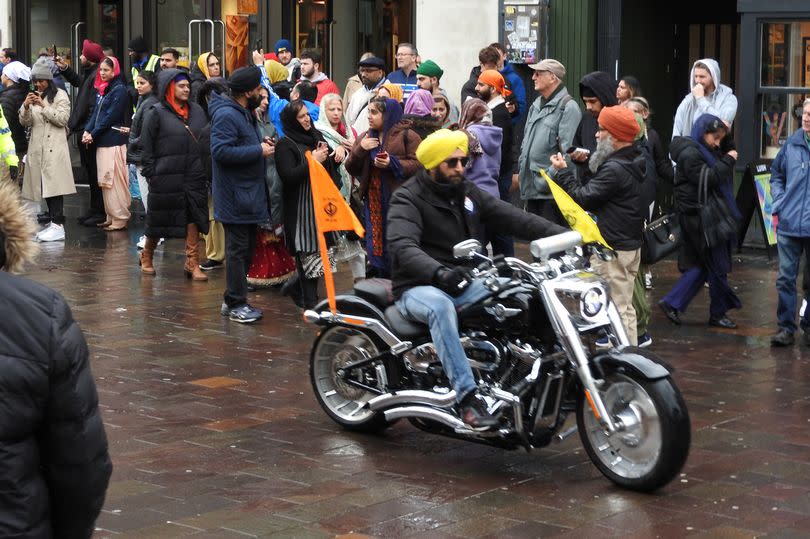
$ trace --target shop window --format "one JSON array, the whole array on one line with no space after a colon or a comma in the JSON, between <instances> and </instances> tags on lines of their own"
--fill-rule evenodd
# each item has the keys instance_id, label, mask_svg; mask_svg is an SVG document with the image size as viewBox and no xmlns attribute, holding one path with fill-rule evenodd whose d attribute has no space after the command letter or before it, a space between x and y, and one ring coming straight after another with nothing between
<instances>
[{"instance_id":1,"label":"shop window","mask_svg":"<svg viewBox=\"0 0 810 539\"><path fill-rule=\"evenodd\" d=\"M810 20L800 22L779 22L763 23L762 31L761 86L766 87L777 87L796 88L805 87L810 84Z\"/></svg>"},{"instance_id":2,"label":"shop window","mask_svg":"<svg viewBox=\"0 0 810 539\"><path fill-rule=\"evenodd\" d=\"M757 122L759 129L759 157L765 159L773 159L787 138L801 126L801 104L810 93L801 89L810 86L810 21L798 22L770 22L762 24L760 83L763 91L760 95L760 107Z\"/></svg>"},{"instance_id":3,"label":"shop window","mask_svg":"<svg viewBox=\"0 0 810 539\"><path fill-rule=\"evenodd\" d=\"M759 157L765 159L773 159L787 138L795 131L801 127L802 103L806 97L810 97L810 93L764 93L761 97L761 108L757 123L760 127L760 142Z\"/></svg>"},{"instance_id":4,"label":"shop window","mask_svg":"<svg viewBox=\"0 0 810 539\"><path fill-rule=\"evenodd\" d=\"M189 31L188 24L190 20L199 19L205 19L203 4L203 0L187 0L166 2L168 1L158 1L157 22L157 38L158 46L155 53L159 54L162 49L170 47L178 50L181 56L180 65L188 66L196 58L189 58ZM198 31L192 33L195 43L193 43L195 57L199 54L199 48L210 49L210 39L207 43L203 38L198 44Z\"/></svg>"}]
</instances>

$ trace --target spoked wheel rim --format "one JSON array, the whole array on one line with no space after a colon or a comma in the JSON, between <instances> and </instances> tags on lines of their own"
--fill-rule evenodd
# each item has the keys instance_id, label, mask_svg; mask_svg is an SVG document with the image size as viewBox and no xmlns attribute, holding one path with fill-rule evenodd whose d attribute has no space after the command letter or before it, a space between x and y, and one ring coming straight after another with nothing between
<instances>
[{"instance_id":1,"label":"spoked wheel rim","mask_svg":"<svg viewBox=\"0 0 810 539\"><path fill-rule=\"evenodd\" d=\"M586 434L597 458L610 470L618 476L629 479L641 478L653 471L661 458L663 439L659 415L652 398L642 386L631 378L618 374L614 374L606 379L601 395L607 411L620 429L610 437L589 409L582 415Z\"/></svg>"},{"instance_id":2,"label":"spoked wheel rim","mask_svg":"<svg viewBox=\"0 0 810 539\"><path fill-rule=\"evenodd\" d=\"M349 363L378 355L377 348L371 339L362 332L349 328L336 326L326 330L313 352L313 365L314 383L324 405L344 423L363 423L375 414L364 405L374 396L372 393L348 384L337 375L338 370Z\"/></svg>"}]
</instances>

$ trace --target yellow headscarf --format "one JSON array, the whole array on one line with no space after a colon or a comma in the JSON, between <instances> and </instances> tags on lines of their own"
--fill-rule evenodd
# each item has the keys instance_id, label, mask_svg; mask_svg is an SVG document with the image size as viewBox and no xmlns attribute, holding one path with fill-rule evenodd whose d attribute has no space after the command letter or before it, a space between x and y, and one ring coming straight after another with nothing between
<instances>
[{"instance_id":1,"label":"yellow headscarf","mask_svg":"<svg viewBox=\"0 0 810 539\"><path fill-rule=\"evenodd\" d=\"M403 90L401 85L388 82L384 83L381 88L385 88L391 96L390 98L398 102L402 102L404 94Z\"/></svg>"},{"instance_id":2,"label":"yellow headscarf","mask_svg":"<svg viewBox=\"0 0 810 539\"><path fill-rule=\"evenodd\" d=\"M197 62L197 66L201 71L204 75L206 79L210 79L210 75L208 69L207 60L211 52L206 52L199 55Z\"/></svg>"},{"instance_id":3,"label":"yellow headscarf","mask_svg":"<svg viewBox=\"0 0 810 539\"><path fill-rule=\"evenodd\" d=\"M264 63L265 70L268 78L271 84L287 79L289 70L280 63L274 60L266 60Z\"/></svg>"},{"instance_id":4,"label":"yellow headscarf","mask_svg":"<svg viewBox=\"0 0 810 539\"><path fill-rule=\"evenodd\" d=\"M416 151L416 157L421 164L428 170L438 167L441 163L452 155L457 149L461 150L466 154L468 151L468 137L463 131L452 131L448 129L440 129L427 137L421 142Z\"/></svg>"}]
</instances>

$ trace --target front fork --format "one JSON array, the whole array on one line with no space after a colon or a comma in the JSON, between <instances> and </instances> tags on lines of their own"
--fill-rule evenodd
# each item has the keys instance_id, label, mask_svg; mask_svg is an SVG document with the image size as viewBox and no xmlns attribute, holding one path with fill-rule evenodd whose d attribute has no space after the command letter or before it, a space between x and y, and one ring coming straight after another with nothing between
<instances>
[{"instance_id":1,"label":"front fork","mask_svg":"<svg viewBox=\"0 0 810 539\"><path fill-rule=\"evenodd\" d=\"M609 435L619 430L607 410L601 397L591 371L589 361L577 330L574 326L565 308L559 301L555 295L546 296L547 304L550 303L555 313L559 313L552 321L558 325L558 333L563 339L564 345L577 367L577 371L585 391L585 397L595 417L606 429ZM615 304L611 301L607 307L607 312L614 334L622 346L630 344Z\"/></svg>"}]
</instances>

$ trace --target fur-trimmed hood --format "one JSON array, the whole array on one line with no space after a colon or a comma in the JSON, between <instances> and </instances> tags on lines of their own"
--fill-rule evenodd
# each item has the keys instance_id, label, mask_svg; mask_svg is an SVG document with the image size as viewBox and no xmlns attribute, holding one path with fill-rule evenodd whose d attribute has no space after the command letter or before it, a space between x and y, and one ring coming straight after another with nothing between
<instances>
[{"instance_id":1,"label":"fur-trimmed hood","mask_svg":"<svg viewBox=\"0 0 810 539\"><path fill-rule=\"evenodd\" d=\"M33 260L38 250L36 242L31 239L35 232L35 226L32 219L25 213L19 190L13 182L0 182L0 268L13 273L21 272L25 263Z\"/></svg>"}]
</instances>

